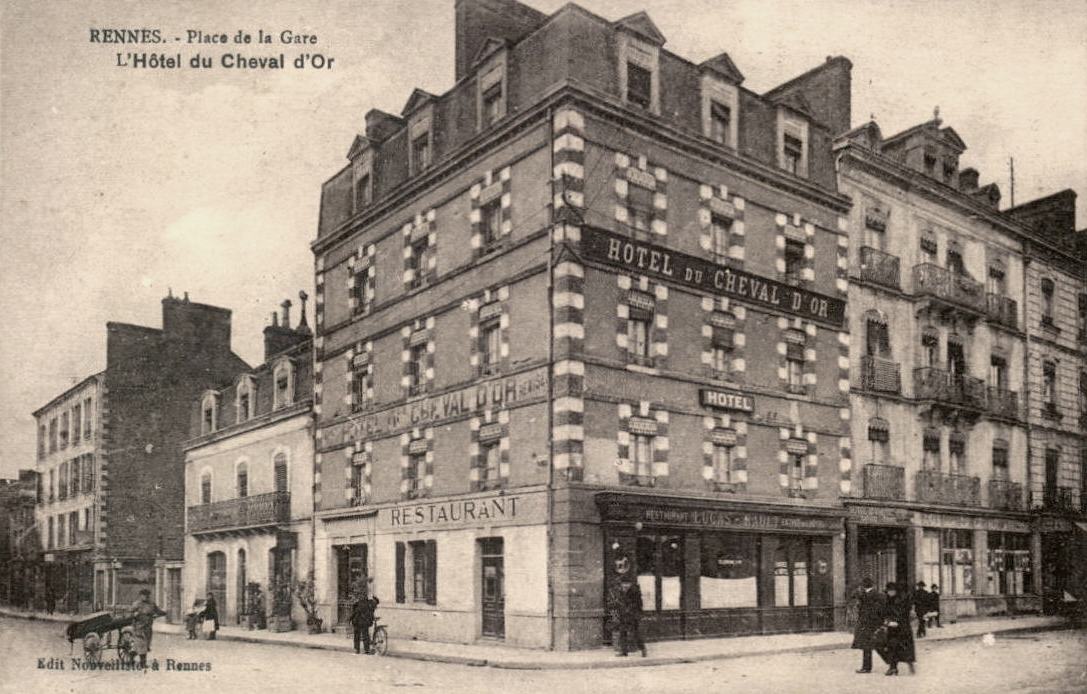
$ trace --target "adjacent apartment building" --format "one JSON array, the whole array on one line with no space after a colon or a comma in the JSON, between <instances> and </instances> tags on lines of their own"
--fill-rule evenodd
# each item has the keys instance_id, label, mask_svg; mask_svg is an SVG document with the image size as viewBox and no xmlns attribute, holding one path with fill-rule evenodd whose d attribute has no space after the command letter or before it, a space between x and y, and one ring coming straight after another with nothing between
<instances>
[{"instance_id":1,"label":"adjacent apartment building","mask_svg":"<svg viewBox=\"0 0 1087 694\"><path fill-rule=\"evenodd\" d=\"M230 350L231 313L227 309L191 302L187 297L162 299L162 329L112 322L107 324L106 368L65 391L34 413L38 434L37 473L42 487L34 513L42 547L41 583L35 586L36 601L69 611L85 612L135 600L141 588L155 589L156 571L167 574L180 585L184 515L183 442L189 436L189 403L203 390L248 366Z\"/></svg>"},{"instance_id":2,"label":"adjacent apartment building","mask_svg":"<svg viewBox=\"0 0 1087 694\"><path fill-rule=\"evenodd\" d=\"M348 150L348 164L323 185L315 261L316 281L315 392L316 442L314 563L326 622L343 622L350 585L362 575L374 577L383 619L398 636L466 642L485 637L535 647L584 648L609 640L608 599L622 575L634 578L643 592L645 633L652 639L830 629L845 616L844 498L855 483L850 435L850 332L846 317L850 201L838 191L831 141L850 124L850 62L839 56L764 94L745 88L743 75L725 52L697 64L665 49L666 39L645 12L612 22L571 3L547 16L512 0L459 0L456 6L456 83L443 95L414 90L400 115L371 110Z\"/></svg>"},{"instance_id":3,"label":"adjacent apartment building","mask_svg":"<svg viewBox=\"0 0 1087 694\"><path fill-rule=\"evenodd\" d=\"M273 312L272 323L264 329L264 362L255 368L241 368L202 393L190 405L191 437L184 443L186 514L184 600L186 607L210 593L215 597L221 624L238 624L260 607L280 629L305 622L305 616L293 595L293 587L312 572L313 431L312 426L312 333L305 319L305 294L303 294L302 317L297 327L290 327L290 301L284 301L281 321Z\"/></svg>"},{"instance_id":4,"label":"adjacent apartment building","mask_svg":"<svg viewBox=\"0 0 1087 694\"><path fill-rule=\"evenodd\" d=\"M30 469L19 470L17 479L0 479L0 603L16 606L22 608L45 607L34 605L32 588L36 581L35 572L40 566L41 554L35 522L35 508L39 491L37 473Z\"/></svg>"}]
</instances>

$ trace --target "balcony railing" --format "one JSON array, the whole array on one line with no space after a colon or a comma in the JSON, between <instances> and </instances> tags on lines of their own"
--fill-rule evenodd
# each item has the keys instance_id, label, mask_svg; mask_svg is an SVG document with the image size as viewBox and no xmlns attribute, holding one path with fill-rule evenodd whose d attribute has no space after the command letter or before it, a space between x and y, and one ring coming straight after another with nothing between
<instances>
[{"instance_id":1,"label":"balcony railing","mask_svg":"<svg viewBox=\"0 0 1087 694\"><path fill-rule=\"evenodd\" d=\"M83 530L77 530L73 531L71 539L71 545L76 546L92 545L94 542L94 533L93 529L87 529Z\"/></svg>"},{"instance_id":2,"label":"balcony railing","mask_svg":"<svg viewBox=\"0 0 1087 694\"><path fill-rule=\"evenodd\" d=\"M981 313L986 312L986 298L982 284L966 276L931 263L924 263L914 267L914 294L928 296Z\"/></svg>"},{"instance_id":3,"label":"balcony railing","mask_svg":"<svg viewBox=\"0 0 1087 694\"><path fill-rule=\"evenodd\" d=\"M861 359L861 385L864 390L869 391L889 393L901 393L900 365L896 362L871 355L863 355Z\"/></svg>"},{"instance_id":4,"label":"balcony railing","mask_svg":"<svg viewBox=\"0 0 1087 694\"><path fill-rule=\"evenodd\" d=\"M290 492L274 492L264 494L188 507L188 529L189 533L223 529L240 529L257 527L286 522L289 518L290 500Z\"/></svg>"},{"instance_id":5,"label":"balcony railing","mask_svg":"<svg viewBox=\"0 0 1087 694\"><path fill-rule=\"evenodd\" d=\"M991 414L995 416L1007 419L1018 420L1022 419L1018 400L1017 393L1009 390L992 387L989 387L987 391L987 411Z\"/></svg>"},{"instance_id":6,"label":"balcony railing","mask_svg":"<svg viewBox=\"0 0 1087 694\"><path fill-rule=\"evenodd\" d=\"M1023 485L1005 480L994 479L989 481L989 507L994 509L1014 511L1024 511L1024 492Z\"/></svg>"},{"instance_id":7,"label":"balcony railing","mask_svg":"<svg viewBox=\"0 0 1087 694\"><path fill-rule=\"evenodd\" d=\"M1043 489L1041 507L1046 510L1062 512L1074 512L1078 510L1076 507L1072 487L1060 486L1054 487L1048 486Z\"/></svg>"},{"instance_id":8,"label":"balcony railing","mask_svg":"<svg viewBox=\"0 0 1087 694\"><path fill-rule=\"evenodd\" d=\"M961 375L931 367L921 367L914 370L914 396L919 399L928 399L947 404L983 409L986 402L986 387L982 379Z\"/></svg>"},{"instance_id":9,"label":"balcony railing","mask_svg":"<svg viewBox=\"0 0 1087 694\"><path fill-rule=\"evenodd\" d=\"M960 506L980 506L980 478L961 475L947 474L932 470L922 470L917 473L916 480L916 496L918 501L932 503Z\"/></svg>"},{"instance_id":10,"label":"balcony railing","mask_svg":"<svg viewBox=\"0 0 1087 694\"><path fill-rule=\"evenodd\" d=\"M864 487L863 492L865 498L878 499L904 500L906 496L905 491L905 471L903 467L878 464L866 464L864 468Z\"/></svg>"},{"instance_id":11,"label":"balcony railing","mask_svg":"<svg viewBox=\"0 0 1087 694\"><path fill-rule=\"evenodd\" d=\"M989 319L999 324L1014 330L1018 328L1018 314L1016 301L1000 294L992 293L987 293L987 315Z\"/></svg>"},{"instance_id":12,"label":"balcony railing","mask_svg":"<svg viewBox=\"0 0 1087 694\"><path fill-rule=\"evenodd\" d=\"M860 251L860 279L895 289L900 289L900 261L898 257L868 246L861 246Z\"/></svg>"}]
</instances>

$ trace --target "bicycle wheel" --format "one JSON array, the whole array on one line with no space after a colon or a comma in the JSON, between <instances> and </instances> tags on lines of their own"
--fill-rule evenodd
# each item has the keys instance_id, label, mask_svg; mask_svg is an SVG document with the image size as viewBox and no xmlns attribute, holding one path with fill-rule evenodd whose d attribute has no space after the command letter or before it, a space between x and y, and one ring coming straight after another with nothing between
<instances>
[{"instance_id":1,"label":"bicycle wheel","mask_svg":"<svg viewBox=\"0 0 1087 694\"><path fill-rule=\"evenodd\" d=\"M383 626L378 626L375 629L372 641L372 648L375 653L382 656L386 655L388 651L388 638L386 628Z\"/></svg>"}]
</instances>

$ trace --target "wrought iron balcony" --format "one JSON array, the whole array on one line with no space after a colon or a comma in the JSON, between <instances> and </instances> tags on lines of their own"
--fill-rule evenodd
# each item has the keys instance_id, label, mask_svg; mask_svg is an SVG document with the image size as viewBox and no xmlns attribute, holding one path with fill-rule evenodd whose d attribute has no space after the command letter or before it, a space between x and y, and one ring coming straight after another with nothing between
<instances>
[{"instance_id":1,"label":"wrought iron balcony","mask_svg":"<svg viewBox=\"0 0 1087 694\"><path fill-rule=\"evenodd\" d=\"M987 315L989 320L1014 330L1018 330L1018 313L1016 301L1000 294L992 293L987 293Z\"/></svg>"},{"instance_id":2,"label":"wrought iron balcony","mask_svg":"<svg viewBox=\"0 0 1087 694\"><path fill-rule=\"evenodd\" d=\"M913 267L914 293L919 296L930 296L948 304L964 308L976 313L984 313L986 309L986 298L982 284L966 276L931 263L924 263Z\"/></svg>"},{"instance_id":3,"label":"wrought iron balcony","mask_svg":"<svg viewBox=\"0 0 1087 694\"><path fill-rule=\"evenodd\" d=\"M194 533L220 530L251 529L275 525L289 520L290 492L273 492L264 494L188 507L188 533Z\"/></svg>"},{"instance_id":4,"label":"wrought iron balcony","mask_svg":"<svg viewBox=\"0 0 1087 694\"><path fill-rule=\"evenodd\" d=\"M1024 492L1023 485L1005 480L991 479L989 483L989 508L1014 511L1024 511Z\"/></svg>"},{"instance_id":5,"label":"wrought iron balcony","mask_svg":"<svg viewBox=\"0 0 1087 694\"><path fill-rule=\"evenodd\" d=\"M865 464L864 469L864 485L863 492L865 498L878 499L904 500L906 496L905 491L905 472L904 468L897 466L877 464Z\"/></svg>"},{"instance_id":6,"label":"wrought iron balcony","mask_svg":"<svg viewBox=\"0 0 1087 694\"><path fill-rule=\"evenodd\" d=\"M992 387L987 388L987 410L992 416L1013 420L1022 420L1017 393L1006 389Z\"/></svg>"},{"instance_id":7,"label":"wrought iron balcony","mask_svg":"<svg viewBox=\"0 0 1087 694\"><path fill-rule=\"evenodd\" d=\"M896 256L891 255L872 247L862 246L860 250L860 279L895 289L900 289L900 259Z\"/></svg>"},{"instance_id":8,"label":"wrought iron balcony","mask_svg":"<svg viewBox=\"0 0 1087 694\"><path fill-rule=\"evenodd\" d=\"M1065 486L1048 486L1043 489L1041 506L1044 510L1068 513L1072 513L1077 511L1073 494L1073 488Z\"/></svg>"},{"instance_id":9,"label":"wrought iron balcony","mask_svg":"<svg viewBox=\"0 0 1087 694\"><path fill-rule=\"evenodd\" d=\"M897 394L901 392L900 364L894 361L870 355L863 355L861 359L861 385L864 390L869 391Z\"/></svg>"},{"instance_id":10,"label":"wrought iron balcony","mask_svg":"<svg viewBox=\"0 0 1087 694\"><path fill-rule=\"evenodd\" d=\"M94 541L94 533L93 529L78 530L78 529L72 532L71 543L72 546L86 546L93 545Z\"/></svg>"},{"instance_id":11,"label":"wrought iron balcony","mask_svg":"<svg viewBox=\"0 0 1087 694\"><path fill-rule=\"evenodd\" d=\"M962 475L948 474L933 470L922 470L916 474L916 499L921 502L960 506L980 506L980 478Z\"/></svg>"},{"instance_id":12,"label":"wrought iron balcony","mask_svg":"<svg viewBox=\"0 0 1087 694\"><path fill-rule=\"evenodd\" d=\"M921 367L914 370L914 396L919 399L936 401L941 403L984 410L986 402L986 387L982 379L961 375L931 367Z\"/></svg>"}]
</instances>

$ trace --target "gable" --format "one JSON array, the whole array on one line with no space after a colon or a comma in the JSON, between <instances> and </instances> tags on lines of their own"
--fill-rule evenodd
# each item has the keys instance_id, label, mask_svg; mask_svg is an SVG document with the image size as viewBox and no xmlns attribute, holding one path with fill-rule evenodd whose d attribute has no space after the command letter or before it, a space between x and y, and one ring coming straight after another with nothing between
<instances>
[{"instance_id":1,"label":"gable","mask_svg":"<svg viewBox=\"0 0 1087 694\"><path fill-rule=\"evenodd\" d=\"M508 42L494 37L489 37L484 43L471 61L471 65L476 66L484 61L489 57L495 53L508 48Z\"/></svg>"},{"instance_id":2,"label":"gable","mask_svg":"<svg viewBox=\"0 0 1087 694\"><path fill-rule=\"evenodd\" d=\"M944 143L959 150L960 152L965 151L966 147L965 143L951 127L947 127L940 130L941 138Z\"/></svg>"},{"instance_id":3,"label":"gable","mask_svg":"<svg viewBox=\"0 0 1087 694\"><path fill-rule=\"evenodd\" d=\"M704 70L712 71L726 81L738 86L743 82L744 77L730 57L725 51L702 63L699 67Z\"/></svg>"},{"instance_id":4,"label":"gable","mask_svg":"<svg viewBox=\"0 0 1087 694\"><path fill-rule=\"evenodd\" d=\"M664 36L646 12L642 11L617 20L614 24L615 27L627 30L641 37L657 46L663 45L666 40Z\"/></svg>"},{"instance_id":5,"label":"gable","mask_svg":"<svg viewBox=\"0 0 1087 694\"><path fill-rule=\"evenodd\" d=\"M433 95L421 89L414 89L402 111L401 116L407 116L425 104L437 98Z\"/></svg>"},{"instance_id":6,"label":"gable","mask_svg":"<svg viewBox=\"0 0 1087 694\"><path fill-rule=\"evenodd\" d=\"M356 135L347 154L347 159L352 160L356 158L359 154L369 148L371 144L369 139L361 135Z\"/></svg>"},{"instance_id":7,"label":"gable","mask_svg":"<svg viewBox=\"0 0 1087 694\"><path fill-rule=\"evenodd\" d=\"M800 92L793 92L774 100L778 105L783 106L807 117L811 118L812 114L812 110L806 98Z\"/></svg>"}]
</instances>

